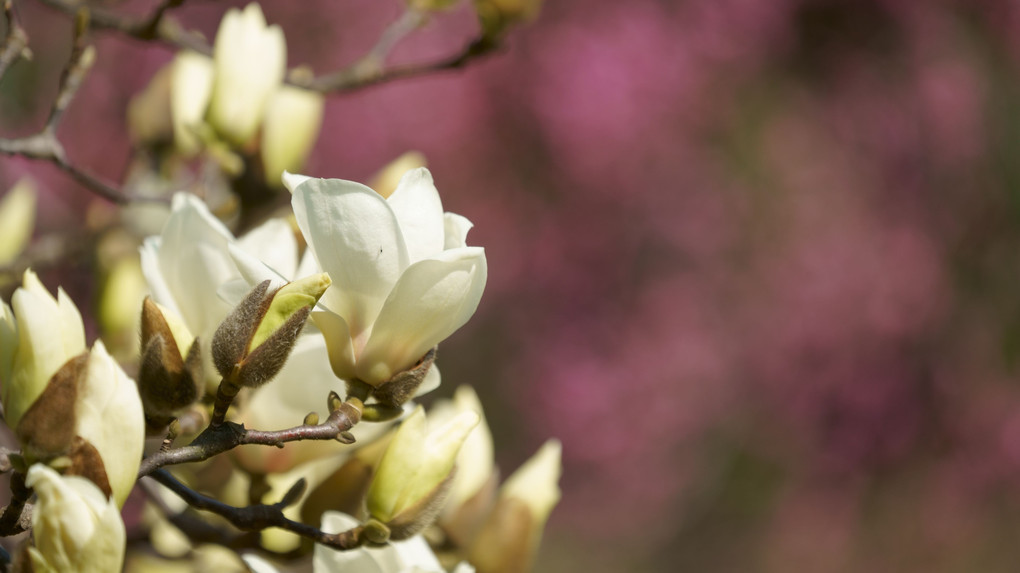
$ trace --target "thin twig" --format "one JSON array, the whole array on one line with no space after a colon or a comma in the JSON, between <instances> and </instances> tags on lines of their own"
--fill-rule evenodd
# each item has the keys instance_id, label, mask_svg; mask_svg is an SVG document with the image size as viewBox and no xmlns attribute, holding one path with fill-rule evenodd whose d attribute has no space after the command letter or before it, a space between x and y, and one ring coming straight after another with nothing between
<instances>
[{"instance_id":1,"label":"thin twig","mask_svg":"<svg viewBox=\"0 0 1020 573\"><path fill-rule=\"evenodd\" d=\"M334 534L326 533L317 528L287 518L283 513L283 509L297 500L305 483L301 479L284 497L280 502L271 505L261 504L241 508L228 505L192 490L172 476L168 471L159 469L148 476L172 491L192 507L219 515L242 531L258 531L271 527L277 527L299 535L321 544L340 550L353 549L365 542L361 527Z\"/></svg>"},{"instance_id":2,"label":"thin twig","mask_svg":"<svg viewBox=\"0 0 1020 573\"><path fill-rule=\"evenodd\" d=\"M371 86L400 79L404 79L463 68L468 64L486 55L493 53L499 47L488 38L481 37L468 44L460 53L431 62L408 64L386 68L373 61L362 59L347 68L336 72L307 79L295 76L288 81L294 85L327 94L351 92Z\"/></svg>"},{"instance_id":3,"label":"thin twig","mask_svg":"<svg viewBox=\"0 0 1020 573\"><path fill-rule=\"evenodd\" d=\"M9 66L20 56L25 53L28 41L28 36L18 21L14 12L13 7L12 0L3 0L3 12L7 25L8 32L6 38L0 51L0 76L1 78Z\"/></svg>"},{"instance_id":4,"label":"thin twig","mask_svg":"<svg viewBox=\"0 0 1020 573\"><path fill-rule=\"evenodd\" d=\"M210 426L189 445L155 453L142 460L138 476L143 477L165 466L204 460L239 446L250 444L283 447L285 443L303 440L337 440L343 443L354 443L348 431L361 420L361 408L351 402L345 402L322 423L317 425L303 425L279 431L268 431L248 430L238 424L228 422L218 426Z\"/></svg>"},{"instance_id":5,"label":"thin twig","mask_svg":"<svg viewBox=\"0 0 1020 573\"><path fill-rule=\"evenodd\" d=\"M163 0L151 14L141 18L118 14L101 8L89 6L91 28L112 30L141 41L155 41L176 48L188 49L208 55L212 54L212 48L200 33L185 29L174 19L164 16L167 11L182 4L184 0ZM71 16L86 5L78 0L39 0L44 4Z\"/></svg>"}]
</instances>

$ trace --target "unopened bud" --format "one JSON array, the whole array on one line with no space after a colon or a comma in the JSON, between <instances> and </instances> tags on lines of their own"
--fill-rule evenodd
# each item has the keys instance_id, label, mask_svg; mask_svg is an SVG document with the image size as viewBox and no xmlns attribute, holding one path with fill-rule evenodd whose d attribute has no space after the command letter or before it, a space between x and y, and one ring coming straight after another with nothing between
<instances>
[{"instance_id":1,"label":"unopened bud","mask_svg":"<svg viewBox=\"0 0 1020 573\"><path fill-rule=\"evenodd\" d=\"M368 494L367 505L370 515L388 526L393 540L408 539L435 521L448 494L457 453L469 433L480 419L474 412L464 412L437 428L427 432L424 410L419 406L404 422L394 436L381 460Z\"/></svg>"},{"instance_id":2,"label":"unopened bud","mask_svg":"<svg viewBox=\"0 0 1020 573\"><path fill-rule=\"evenodd\" d=\"M270 281L265 281L254 288L217 329L213 339L213 361L219 371L225 378L236 377L237 382L244 386L257 387L273 378L284 364L313 307L331 283L328 274L321 273L288 284L273 292L268 292Z\"/></svg>"},{"instance_id":3,"label":"unopened bud","mask_svg":"<svg viewBox=\"0 0 1020 573\"><path fill-rule=\"evenodd\" d=\"M22 178L0 200L0 265L9 265L22 253L31 238L34 228L37 199L37 193L35 185L30 178Z\"/></svg>"},{"instance_id":4,"label":"unopened bud","mask_svg":"<svg viewBox=\"0 0 1020 573\"><path fill-rule=\"evenodd\" d=\"M315 412L311 412L306 415L303 421L304 425L308 425L313 426L319 424L319 415Z\"/></svg>"},{"instance_id":5,"label":"unopened bud","mask_svg":"<svg viewBox=\"0 0 1020 573\"><path fill-rule=\"evenodd\" d=\"M162 427L180 410L192 404L199 398L204 379L200 346L180 319L167 309L147 297L143 302L141 339L142 355L138 378L139 392L146 415L153 419L155 425Z\"/></svg>"}]
</instances>

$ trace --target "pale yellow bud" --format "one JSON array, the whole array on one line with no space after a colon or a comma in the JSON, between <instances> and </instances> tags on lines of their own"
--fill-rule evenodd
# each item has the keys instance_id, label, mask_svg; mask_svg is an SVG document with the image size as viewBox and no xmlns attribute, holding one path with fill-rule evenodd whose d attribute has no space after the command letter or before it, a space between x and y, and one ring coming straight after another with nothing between
<instances>
[{"instance_id":1,"label":"pale yellow bud","mask_svg":"<svg viewBox=\"0 0 1020 573\"><path fill-rule=\"evenodd\" d=\"M205 115L208 107L212 91L214 70L212 60L204 55L188 51L178 52L172 65L171 103L171 114L175 146L180 153L186 156L194 155L203 148L202 139L199 135L203 128Z\"/></svg>"},{"instance_id":2,"label":"pale yellow bud","mask_svg":"<svg viewBox=\"0 0 1020 573\"><path fill-rule=\"evenodd\" d=\"M489 38L498 39L505 33L508 28L521 22L535 20L541 7L542 0L474 0L474 4L485 34Z\"/></svg>"},{"instance_id":3,"label":"pale yellow bud","mask_svg":"<svg viewBox=\"0 0 1020 573\"><path fill-rule=\"evenodd\" d=\"M422 153L415 151L408 151L384 166L369 182L368 186L386 199L393 194L403 177L408 171L421 167L426 167L426 158Z\"/></svg>"},{"instance_id":4,"label":"pale yellow bud","mask_svg":"<svg viewBox=\"0 0 1020 573\"><path fill-rule=\"evenodd\" d=\"M28 549L35 572L79 572L120 571L123 563L125 547L125 531L118 507L112 499L108 500L96 485L84 478L76 476L62 476L45 465L35 464L28 471L26 485L33 488L38 497L32 513L34 546Z\"/></svg>"},{"instance_id":5,"label":"pale yellow bud","mask_svg":"<svg viewBox=\"0 0 1020 573\"><path fill-rule=\"evenodd\" d=\"M222 137L235 146L243 147L254 138L264 115L268 99L283 80L286 64L286 47L283 31L278 25L268 26L259 5L251 2L244 10L229 9L221 22L214 45L214 64L215 70L211 100L208 115L209 122Z\"/></svg>"},{"instance_id":6,"label":"pale yellow bud","mask_svg":"<svg viewBox=\"0 0 1020 573\"><path fill-rule=\"evenodd\" d=\"M36 214L37 198L37 192L34 182L28 178L23 178L17 182L0 201L0 265L7 265L13 262L24 250L32 236Z\"/></svg>"},{"instance_id":7,"label":"pale yellow bud","mask_svg":"<svg viewBox=\"0 0 1020 573\"><path fill-rule=\"evenodd\" d=\"M310 151L318 136L321 127L324 109L324 97L319 93L282 84L268 100L264 119L261 143L261 152L266 182L275 187L283 187L282 176L285 171L297 171L302 169Z\"/></svg>"},{"instance_id":8,"label":"pale yellow bud","mask_svg":"<svg viewBox=\"0 0 1020 573\"><path fill-rule=\"evenodd\" d=\"M174 64L171 63L158 70L144 90L133 97L128 105L127 118L129 133L133 142L151 144L171 141L173 134L173 125L171 117L171 88Z\"/></svg>"},{"instance_id":9,"label":"pale yellow bud","mask_svg":"<svg viewBox=\"0 0 1020 573\"><path fill-rule=\"evenodd\" d=\"M464 385L457 388L453 400L437 402L429 414L431 423L440 424L453 418L461 412L474 412L479 416L480 422L467 437L457 457L457 470L446 506L445 512L454 511L482 490L494 472L494 447L491 432L486 422L480 401L475 391L469 386Z\"/></svg>"},{"instance_id":10,"label":"pale yellow bud","mask_svg":"<svg viewBox=\"0 0 1020 573\"><path fill-rule=\"evenodd\" d=\"M394 531L394 540L410 537L431 523L437 516L449 487L449 478L460 449L471 430L478 424L479 416L473 412L462 412L446 423L428 430L424 410L419 406L403 423L394 436L381 461L369 490L367 502L369 512L372 517L390 526Z\"/></svg>"},{"instance_id":11,"label":"pale yellow bud","mask_svg":"<svg viewBox=\"0 0 1020 573\"><path fill-rule=\"evenodd\" d=\"M6 306L2 312L4 325L0 332L0 340L5 348L0 353L0 379L3 383L3 400L7 425L16 428L21 417L44 390L50 379L67 361L85 351L84 325L78 309L62 289L58 289L58 295L55 299L41 283L35 273L29 270L24 273L23 286L16 290L12 298L13 314ZM11 344L16 333L16 344Z\"/></svg>"}]
</instances>

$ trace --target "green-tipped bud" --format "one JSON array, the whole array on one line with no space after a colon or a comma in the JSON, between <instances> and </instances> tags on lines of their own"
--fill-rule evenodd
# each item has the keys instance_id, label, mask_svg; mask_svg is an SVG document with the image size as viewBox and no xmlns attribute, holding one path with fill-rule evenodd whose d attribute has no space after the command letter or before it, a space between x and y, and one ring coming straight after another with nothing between
<instances>
[{"instance_id":1,"label":"green-tipped bud","mask_svg":"<svg viewBox=\"0 0 1020 573\"><path fill-rule=\"evenodd\" d=\"M272 379L283 366L312 309L330 284L329 274L321 273L288 284L269 293L269 280L257 285L222 323L214 334L212 350L214 363L221 374L226 378L235 378L237 383L250 387L257 387Z\"/></svg>"},{"instance_id":2,"label":"green-tipped bud","mask_svg":"<svg viewBox=\"0 0 1020 573\"><path fill-rule=\"evenodd\" d=\"M204 379L200 346L179 317L147 296L143 303L141 338L142 356L138 379L138 387L145 413L149 419L153 430L162 429L178 411L192 404L199 398Z\"/></svg>"},{"instance_id":3,"label":"green-tipped bud","mask_svg":"<svg viewBox=\"0 0 1020 573\"><path fill-rule=\"evenodd\" d=\"M558 483L562 469L561 460L561 444L556 440L548 440L538 452L507 479L501 489L499 499L493 511L477 536L471 550L470 560L479 573L523 573L531 570L532 561L540 543L542 533L549 514L558 502L561 494Z\"/></svg>"},{"instance_id":4,"label":"green-tipped bud","mask_svg":"<svg viewBox=\"0 0 1020 573\"><path fill-rule=\"evenodd\" d=\"M370 516L389 526L392 540L399 540L409 538L434 522L449 491L456 457L466 437L480 420L475 412L463 412L446 423L428 432L424 410L420 406L404 422L394 436L381 460L368 494L367 503Z\"/></svg>"},{"instance_id":5,"label":"green-tipped bud","mask_svg":"<svg viewBox=\"0 0 1020 573\"><path fill-rule=\"evenodd\" d=\"M37 202L37 193L35 185L30 178L22 178L0 200L0 265L9 265L21 254L31 238L34 227Z\"/></svg>"}]
</instances>

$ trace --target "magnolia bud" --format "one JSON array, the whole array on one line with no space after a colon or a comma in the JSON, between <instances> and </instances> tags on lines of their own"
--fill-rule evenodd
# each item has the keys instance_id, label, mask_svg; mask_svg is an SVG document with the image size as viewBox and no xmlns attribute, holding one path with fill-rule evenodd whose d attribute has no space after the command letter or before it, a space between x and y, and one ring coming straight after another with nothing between
<instances>
[{"instance_id":1,"label":"magnolia bud","mask_svg":"<svg viewBox=\"0 0 1020 573\"><path fill-rule=\"evenodd\" d=\"M266 182L275 187L282 187L282 174L286 171L296 171L302 169L309 153L319 134L324 110L324 97L319 93L285 85L281 85L269 98L266 109L261 140L261 154Z\"/></svg>"},{"instance_id":2,"label":"magnolia bud","mask_svg":"<svg viewBox=\"0 0 1020 573\"><path fill-rule=\"evenodd\" d=\"M34 489L38 497L32 515L34 546L28 549L34 571L88 572L95 571L121 571L125 547L125 531L116 502L109 500L91 481L75 476L62 476L45 465L36 464L29 469L25 483Z\"/></svg>"},{"instance_id":3,"label":"magnolia bud","mask_svg":"<svg viewBox=\"0 0 1020 573\"><path fill-rule=\"evenodd\" d=\"M257 3L251 3L242 11L235 9L228 10L220 24L214 47L214 64L215 72L208 116L209 122L223 138L235 146L242 147L254 138L264 114L267 101L283 79L286 65L286 46L283 32L278 25L268 26L263 14Z\"/></svg>"},{"instance_id":4,"label":"magnolia bud","mask_svg":"<svg viewBox=\"0 0 1020 573\"><path fill-rule=\"evenodd\" d=\"M388 380L372 390L373 396L384 406L388 406L399 411L399 407L416 395L430 371L434 369L433 365L436 355L436 347L434 347L412 368L395 374Z\"/></svg>"},{"instance_id":5,"label":"magnolia bud","mask_svg":"<svg viewBox=\"0 0 1020 573\"><path fill-rule=\"evenodd\" d=\"M486 422L479 397L470 386L459 386L455 392L453 400L438 401L429 413L431 422L440 423L453 418L461 412L470 411L479 415L481 421L469 434L457 457L457 471L439 523L450 537L460 546L468 546L471 539L490 511L495 499L498 476L494 464L494 450L492 434Z\"/></svg>"},{"instance_id":6,"label":"magnolia bud","mask_svg":"<svg viewBox=\"0 0 1020 573\"><path fill-rule=\"evenodd\" d=\"M173 62L170 103L174 142L178 151L186 156L195 155L202 147L202 139L199 134L204 124L204 117L209 104L212 89L214 72L212 60L206 56L191 51L183 51L178 53Z\"/></svg>"},{"instance_id":7,"label":"magnolia bud","mask_svg":"<svg viewBox=\"0 0 1020 573\"><path fill-rule=\"evenodd\" d=\"M322 273L291 282L271 293L267 293L270 281L265 281L254 288L217 329L213 339L213 361L220 373L226 378L237 376L237 382L244 386L257 387L273 378L285 362L312 308L330 285L329 274Z\"/></svg>"},{"instance_id":8,"label":"magnolia bud","mask_svg":"<svg viewBox=\"0 0 1020 573\"><path fill-rule=\"evenodd\" d=\"M180 319L174 313L147 297L143 302L141 343L142 347L142 359L139 370L138 387L145 413L151 418L154 425L165 426L177 411L190 405L198 399L204 382L200 345Z\"/></svg>"},{"instance_id":9,"label":"magnolia bud","mask_svg":"<svg viewBox=\"0 0 1020 573\"><path fill-rule=\"evenodd\" d=\"M0 379L4 382L2 390L6 421L11 428L17 427L22 416L43 391L51 378L67 361L85 351L84 326L78 309L62 289L58 289L58 295L56 299L46 290L33 271L25 271L23 286L16 290L12 298L13 311L5 305L0 305Z\"/></svg>"},{"instance_id":10,"label":"magnolia bud","mask_svg":"<svg viewBox=\"0 0 1020 573\"><path fill-rule=\"evenodd\" d=\"M426 158L422 153L415 151L410 151L403 154L386 165L378 172L367 185L384 198L390 197L396 189L403 177L408 171L421 167L426 167Z\"/></svg>"},{"instance_id":11,"label":"magnolia bud","mask_svg":"<svg viewBox=\"0 0 1020 573\"><path fill-rule=\"evenodd\" d=\"M501 489L500 496L495 508L477 536L471 549L470 560L480 573L524 573L531 570L532 561L540 543L542 533L550 512L560 500L558 481L562 470L561 461L561 444L555 440L550 440L530 459L508 478Z\"/></svg>"},{"instance_id":12,"label":"magnolia bud","mask_svg":"<svg viewBox=\"0 0 1020 573\"><path fill-rule=\"evenodd\" d=\"M171 63L158 70L144 90L133 97L128 105L127 114L127 120L129 133L133 142L150 145L167 143L171 141L173 134L173 128L171 106L171 89L174 65Z\"/></svg>"},{"instance_id":13,"label":"magnolia bud","mask_svg":"<svg viewBox=\"0 0 1020 573\"><path fill-rule=\"evenodd\" d=\"M437 517L451 485L451 475L457 455L466 437L479 421L479 416L473 412L462 412L446 423L428 432L424 410L419 406L402 424L392 439L380 463L368 493L367 504L370 515L390 527L392 540L407 539L431 524Z\"/></svg>"},{"instance_id":14,"label":"magnolia bud","mask_svg":"<svg viewBox=\"0 0 1020 573\"><path fill-rule=\"evenodd\" d=\"M37 193L35 185L30 178L22 178L0 200L0 265L9 265L22 253L31 238L34 226L37 200Z\"/></svg>"}]
</instances>

